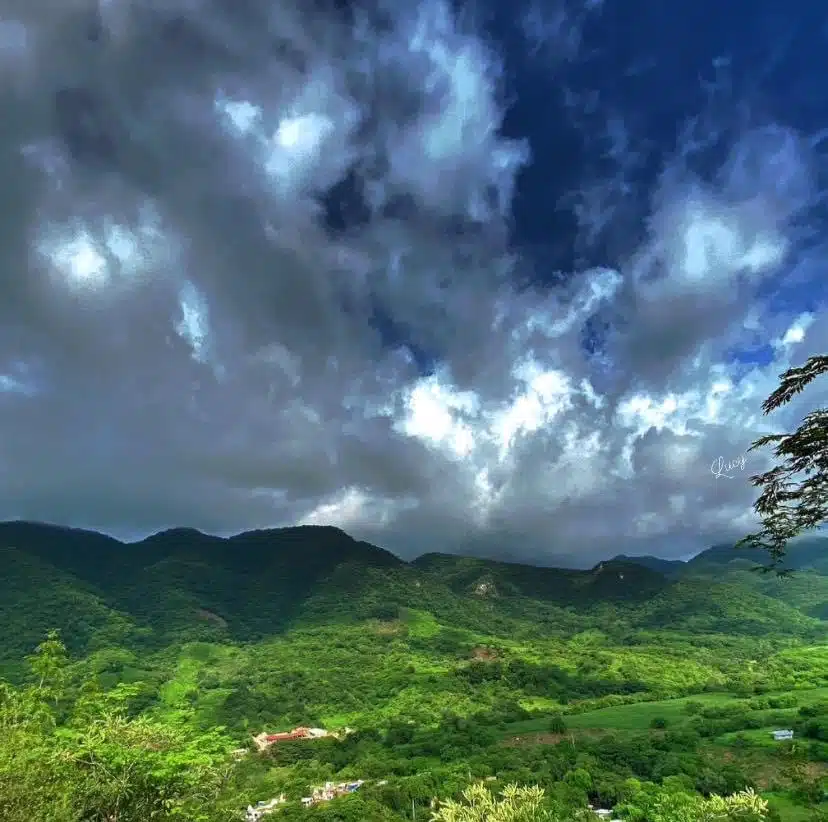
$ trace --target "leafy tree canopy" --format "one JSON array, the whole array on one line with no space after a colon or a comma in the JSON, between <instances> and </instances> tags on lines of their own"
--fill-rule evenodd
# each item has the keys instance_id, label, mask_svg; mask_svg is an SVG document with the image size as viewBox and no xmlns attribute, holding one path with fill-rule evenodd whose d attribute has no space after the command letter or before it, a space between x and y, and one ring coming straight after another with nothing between
<instances>
[{"instance_id":1,"label":"leafy tree canopy","mask_svg":"<svg viewBox=\"0 0 828 822\"><path fill-rule=\"evenodd\" d=\"M807 415L794 433L763 436L754 442L749 451L774 443L774 456L781 462L769 471L751 477L752 484L763 489L753 508L761 516L762 526L759 531L744 538L738 544L767 550L772 562L762 568L767 571L776 569L781 575L788 572L777 568L785 555L788 542L795 536L823 525L828 519L828 409L820 408ZM813 356L803 366L790 369L782 375L780 385L761 406L766 415L786 404L819 376L828 370L828 356Z\"/></svg>"},{"instance_id":2,"label":"leafy tree canopy","mask_svg":"<svg viewBox=\"0 0 828 822\"><path fill-rule=\"evenodd\" d=\"M205 733L196 731L186 715L161 719L130 715L128 704L136 689L122 684L105 694L92 681L83 684L74 698L67 700L66 683L67 653L57 633L52 631L30 659L32 685L16 689L0 682L0 806L3 822L28 822L34 818L46 822L87 822L92 819L113 822L141 822L186 819L192 822L212 822L228 818L218 798L230 770L230 744L220 729Z\"/></svg>"}]
</instances>

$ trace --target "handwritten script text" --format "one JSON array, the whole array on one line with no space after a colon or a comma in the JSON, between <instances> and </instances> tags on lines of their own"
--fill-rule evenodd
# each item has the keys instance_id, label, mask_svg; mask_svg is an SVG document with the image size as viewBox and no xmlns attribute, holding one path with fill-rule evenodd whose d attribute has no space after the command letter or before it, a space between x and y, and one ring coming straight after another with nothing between
<instances>
[{"instance_id":1,"label":"handwritten script text","mask_svg":"<svg viewBox=\"0 0 828 822\"><path fill-rule=\"evenodd\" d=\"M743 455L738 458L730 461L726 461L721 456L714 460L711 466L711 472L715 478L733 478L733 473L737 468L744 470L747 458Z\"/></svg>"}]
</instances>

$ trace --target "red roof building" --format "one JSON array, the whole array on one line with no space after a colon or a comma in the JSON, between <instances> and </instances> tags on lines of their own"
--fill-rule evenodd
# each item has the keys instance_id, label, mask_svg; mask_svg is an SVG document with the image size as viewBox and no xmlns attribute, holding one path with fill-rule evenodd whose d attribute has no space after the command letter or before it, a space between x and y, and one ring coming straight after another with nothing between
<instances>
[{"instance_id":1,"label":"red roof building","mask_svg":"<svg viewBox=\"0 0 828 822\"><path fill-rule=\"evenodd\" d=\"M279 741L283 741L306 738L310 736L309 728L299 727L290 732L284 732L267 735L265 737L266 742L270 743Z\"/></svg>"}]
</instances>

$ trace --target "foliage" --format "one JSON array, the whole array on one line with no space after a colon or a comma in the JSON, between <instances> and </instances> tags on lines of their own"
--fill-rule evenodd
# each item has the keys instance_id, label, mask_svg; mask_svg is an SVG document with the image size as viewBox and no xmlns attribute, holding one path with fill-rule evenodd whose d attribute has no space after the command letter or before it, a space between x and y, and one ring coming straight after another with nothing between
<instances>
[{"instance_id":1,"label":"foliage","mask_svg":"<svg viewBox=\"0 0 828 822\"><path fill-rule=\"evenodd\" d=\"M442 801L431 816L432 822L540 822L553 819L551 813L543 808L544 802L544 792L542 788L535 786L524 787L512 784L506 786L499 797L494 796L481 782L468 787L463 793L461 801L448 800Z\"/></svg>"},{"instance_id":2,"label":"foliage","mask_svg":"<svg viewBox=\"0 0 828 822\"><path fill-rule=\"evenodd\" d=\"M325 528L315 557L314 531L251 535L241 547L190 532L169 532L118 562L107 560L111 540L93 548L94 567L85 567L82 531L63 548L58 533L26 546L23 526L14 531L20 545L0 582L0 615L12 625L0 638L0 709L0 816L4 821L89 822L178 819L205 822L235 821L246 806L284 794L289 799L271 820L395 822L469 804L462 791L484 780L497 807L504 806L503 785L536 786L544 792L537 818L574 822L590 802L610 809L659 795L681 822L684 806L700 809L711 795L776 788L773 801L793 810L782 822L802 822L820 809L819 786L828 752L824 728L828 653L819 605L828 601L827 576L803 569L795 584L751 574L715 554L665 583L605 564L601 570L536 573L524 567L447 557L407 565ZM298 725L355 730L336 738L276 744L259 755L250 736ZM355 794L307 809L298 801L317 785L365 778ZM769 728L794 727L795 745L773 743ZM473 586L486 572L498 596L480 597ZM632 802L631 778L643 787L643 799ZM25 620L5 606L26 603Z\"/></svg>"},{"instance_id":3,"label":"foliage","mask_svg":"<svg viewBox=\"0 0 828 822\"><path fill-rule=\"evenodd\" d=\"M34 818L54 822L79 822L97 819L121 822L186 819L196 822L210 822L221 818L219 796L229 768L228 741L219 731L197 734L184 716L162 720L128 716L129 687L120 687L109 693L102 693L90 682L81 687L63 722L56 710L56 701L65 693L65 648L53 632L32 657L31 668L36 684L16 690L6 684L0 692L0 802L4 822L23 822Z\"/></svg>"},{"instance_id":4,"label":"foliage","mask_svg":"<svg viewBox=\"0 0 828 822\"><path fill-rule=\"evenodd\" d=\"M634 822L762 822L768 816L768 803L749 788L727 796L713 795L707 798L681 790L671 790L651 785L643 786L632 781L628 786L627 799L617 809L624 819Z\"/></svg>"},{"instance_id":5,"label":"foliage","mask_svg":"<svg viewBox=\"0 0 828 822\"><path fill-rule=\"evenodd\" d=\"M625 801L615 809L628 822L763 822L768 816L768 803L749 788L726 796L714 794L706 798L686 790L679 779L667 787L628 780ZM546 800L544 789L536 785L522 787L512 784L506 786L498 798L481 783L475 783L464 790L461 801L444 800L431 815L432 822L533 822L541 820L568 822L589 819L592 815L582 809L563 814L553 812Z\"/></svg>"},{"instance_id":6,"label":"foliage","mask_svg":"<svg viewBox=\"0 0 828 822\"><path fill-rule=\"evenodd\" d=\"M800 426L794 433L764 436L754 442L750 451L775 442L774 456L783 461L769 471L751 477L752 484L763 489L754 506L755 511L763 518L760 531L743 539L740 544L768 550L772 561L765 569L771 570L779 564L785 555L788 542L795 536L818 527L828 521L828 409L817 409L806 416ZM813 356L801 367L791 368L782 375L780 386L763 403L763 412L767 414L787 403L820 375L828 372L828 356Z\"/></svg>"}]
</instances>

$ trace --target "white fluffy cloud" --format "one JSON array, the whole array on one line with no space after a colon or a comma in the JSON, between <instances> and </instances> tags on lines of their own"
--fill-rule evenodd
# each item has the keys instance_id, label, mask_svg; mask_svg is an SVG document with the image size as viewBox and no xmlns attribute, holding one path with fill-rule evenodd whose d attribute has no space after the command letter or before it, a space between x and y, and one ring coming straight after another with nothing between
<instances>
[{"instance_id":1,"label":"white fluffy cloud","mask_svg":"<svg viewBox=\"0 0 828 822\"><path fill-rule=\"evenodd\" d=\"M219 533L300 522L335 524L407 556L429 550L468 551L517 559L587 564L622 551L677 556L744 534L752 525L750 476L764 464L754 453L732 478L714 477L711 464L740 458L757 434L796 425L804 410L825 400L820 384L768 421L759 409L783 369L827 348L828 328L817 306L775 308L771 298L778 282L813 282L823 251L812 238L823 170L819 142L789 125L747 116L726 131L704 110L661 161L660 173L627 209L620 193L632 190L631 136L617 113L607 114L608 162L568 191L582 246L608 249L601 267L575 268L557 285L527 278L535 268L513 227L513 204L520 174L538 174L532 160L545 147L502 136L509 90L502 56L471 22L440 0L411 5L376 2L343 13L289 0L261 4L109 0L96 9L81 0L41 19L29 4L9 8L0 24L0 100L7 115L0 155L3 300L0 314L0 516L46 519L134 536L169 525L190 525ZM534 11L524 28L553 72L579 58L583 26L601 15L601 3L557 4L548 25ZM567 90L566 106L577 129L590 102ZM764 364L743 364L733 352L767 346ZM695 159L705 142L717 141L721 151L701 170ZM325 204L353 201L339 226ZM591 350L583 341L589 325L606 328ZM633 225L629 242L603 243Z\"/></svg>"}]
</instances>

